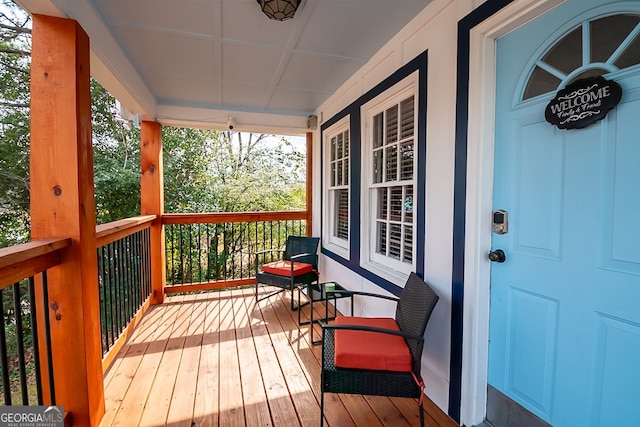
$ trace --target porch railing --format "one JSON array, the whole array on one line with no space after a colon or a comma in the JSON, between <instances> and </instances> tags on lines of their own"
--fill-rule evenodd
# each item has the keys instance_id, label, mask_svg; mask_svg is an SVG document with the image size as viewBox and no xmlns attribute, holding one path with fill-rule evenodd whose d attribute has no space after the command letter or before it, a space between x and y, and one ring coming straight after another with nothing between
<instances>
[{"instance_id":1,"label":"porch railing","mask_svg":"<svg viewBox=\"0 0 640 427\"><path fill-rule=\"evenodd\" d=\"M288 235L307 235L307 211L294 211L292 212L254 212L232 213L190 214L166 214L162 216L162 222L165 228L166 292L179 292L245 285L253 282L255 275L255 252L265 249L283 248Z\"/></svg>"},{"instance_id":2,"label":"porch railing","mask_svg":"<svg viewBox=\"0 0 640 427\"><path fill-rule=\"evenodd\" d=\"M47 278L47 271L60 263L60 252L71 245L71 239L50 239L0 249L0 368L2 380L0 387L0 392L4 405L52 405L56 404L52 359Z\"/></svg>"},{"instance_id":3,"label":"porch railing","mask_svg":"<svg viewBox=\"0 0 640 427\"><path fill-rule=\"evenodd\" d=\"M126 332L134 327L148 305L151 292L150 231L151 222L157 217L153 215L125 219L103 225L97 226L97 248L102 341L102 349L104 358L103 367L108 365L126 339Z\"/></svg>"}]
</instances>

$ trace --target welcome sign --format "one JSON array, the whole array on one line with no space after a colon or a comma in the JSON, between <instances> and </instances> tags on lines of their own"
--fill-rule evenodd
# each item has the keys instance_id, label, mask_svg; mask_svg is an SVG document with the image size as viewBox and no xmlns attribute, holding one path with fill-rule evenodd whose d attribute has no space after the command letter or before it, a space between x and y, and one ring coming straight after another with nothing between
<instances>
[{"instance_id":1,"label":"welcome sign","mask_svg":"<svg viewBox=\"0 0 640 427\"><path fill-rule=\"evenodd\" d=\"M545 120L561 129L580 129L590 125L604 118L610 110L618 104L622 96L622 87L616 82L607 80L600 76L578 80L558 92L554 98L550 101L545 110Z\"/></svg>"}]
</instances>

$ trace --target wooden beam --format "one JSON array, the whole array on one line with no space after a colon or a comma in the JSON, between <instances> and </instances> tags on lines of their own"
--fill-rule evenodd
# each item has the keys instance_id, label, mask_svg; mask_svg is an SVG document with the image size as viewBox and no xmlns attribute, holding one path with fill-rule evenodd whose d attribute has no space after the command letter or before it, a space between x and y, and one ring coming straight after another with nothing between
<instances>
[{"instance_id":1,"label":"wooden beam","mask_svg":"<svg viewBox=\"0 0 640 427\"><path fill-rule=\"evenodd\" d=\"M212 290L246 286L255 284L255 277L250 278L209 282L197 283L178 285L174 285L165 287L165 293L169 294L172 293L179 293L201 291L207 291Z\"/></svg>"},{"instance_id":2,"label":"wooden beam","mask_svg":"<svg viewBox=\"0 0 640 427\"><path fill-rule=\"evenodd\" d=\"M31 151L30 156L31 216L32 239L71 238L71 246L62 251L61 264L50 269L48 273L51 333L56 400L69 414L74 425L98 425L105 411L103 383L97 258L96 253L96 228L91 121L89 38L76 21L41 15L33 15L31 78Z\"/></svg>"},{"instance_id":3,"label":"wooden beam","mask_svg":"<svg viewBox=\"0 0 640 427\"><path fill-rule=\"evenodd\" d=\"M162 217L162 224L216 224L246 222L277 221L288 220L304 220L308 216L306 211L284 211L280 212L232 212L210 213L192 213L164 214Z\"/></svg>"},{"instance_id":4,"label":"wooden beam","mask_svg":"<svg viewBox=\"0 0 640 427\"><path fill-rule=\"evenodd\" d=\"M160 122L142 121L141 126L141 165L142 169L141 182L141 215L154 215L158 216L152 223L150 230L151 250L150 256L151 262L151 277L153 289L151 299L151 304L161 304L164 300L164 288L166 284L165 267L165 240L162 222L162 216L164 212L164 192L163 169L162 138Z\"/></svg>"},{"instance_id":5,"label":"wooden beam","mask_svg":"<svg viewBox=\"0 0 640 427\"><path fill-rule=\"evenodd\" d=\"M307 223L306 228L307 232L307 236L313 236L312 222L313 200L312 186L313 174L313 133L309 132L306 135L306 201Z\"/></svg>"},{"instance_id":6,"label":"wooden beam","mask_svg":"<svg viewBox=\"0 0 640 427\"><path fill-rule=\"evenodd\" d=\"M158 217L154 215L146 215L114 221L106 224L99 225L96 227L97 239L97 247L101 247L133 234L141 230L148 228L150 223Z\"/></svg>"}]
</instances>

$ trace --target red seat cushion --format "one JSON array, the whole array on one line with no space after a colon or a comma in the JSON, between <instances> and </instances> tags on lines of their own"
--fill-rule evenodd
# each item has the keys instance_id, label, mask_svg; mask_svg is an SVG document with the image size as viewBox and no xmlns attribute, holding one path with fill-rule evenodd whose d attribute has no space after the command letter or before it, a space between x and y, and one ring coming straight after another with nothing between
<instances>
[{"instance_id":1,"label":"red seat cushion","mask_svg":"<svg viewBox=\"0 0 640 427\"><path fill-rule=\"evenodd\" d=\"M334 362L336 366L344 368L351 368L371 370L383 370L401 372L408 372L412 370L412 356L404 338L392 335L372 332L347 330L335 330L335 355ZM368 326L396 330L400 330L394 318L337 317L335 324Z\"/></svg>"},{"instance_id":2,"label":"red seat cushion","mask_svg":"<svg viewBox=\"0 0 640 427\"><path fill-rule=\"evenodd\" d=\"M291 276L291 261L282 260L265 264L262 267L262 271L281 276ZM294 276L299 276L313 271L313 265L307 263L293 262L293 270Z\"/></svg>"}]
</instances>

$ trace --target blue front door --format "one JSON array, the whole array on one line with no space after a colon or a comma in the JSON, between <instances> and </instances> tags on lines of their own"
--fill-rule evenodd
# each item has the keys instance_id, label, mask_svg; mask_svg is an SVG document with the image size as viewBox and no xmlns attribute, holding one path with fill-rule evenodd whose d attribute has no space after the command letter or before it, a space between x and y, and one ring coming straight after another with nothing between
<instances>
[{"instance_id":1,"label":"blue front door","mask_svg":"<svg viewBox=\"0 0 640 427\"><path fill-rule=\"evenodd\" d=\"M640 67L640 2L571 0L498 40L494 190L494 208L508 211L508 233L493 234L492 248L505 250L506 262L492 264L490 321L489 384L554 426L617 426L640 425ZM544 120L544 109L557 91L574 80L599 74L622 85L622 100L604 119L580 130L561 130Z\"/></svg>"}]
</instances>

